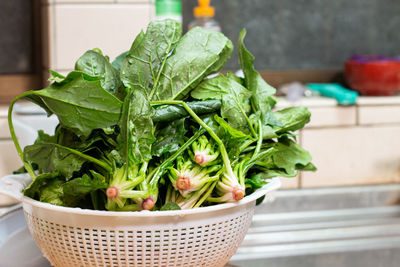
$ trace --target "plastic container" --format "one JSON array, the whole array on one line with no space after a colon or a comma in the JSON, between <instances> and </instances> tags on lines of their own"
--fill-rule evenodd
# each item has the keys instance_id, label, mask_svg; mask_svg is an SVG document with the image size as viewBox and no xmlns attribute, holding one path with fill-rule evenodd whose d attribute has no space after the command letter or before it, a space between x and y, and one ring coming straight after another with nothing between
<instances>
[{"instance_id":1,"label":"plastic container","mask_svg":"<svg viewBox=\"0 0 400 267\"><path fill-rule=\"evenodd\" d=\"M168 18L173 19L181 23L182 23L182 4L180 0L156 0L155 4L156 14L156 19L159 20L163 20Z\"/></svg>"},{"instance_id":2,"label":"plastic container","mask_svg":"<svg viewBox=\"0 0 400 267\"><path fill-rule=\"evenodd\" d=\"M35 241L48 260L56 267L89 266L160 266L205 266L222 267L229 261L241 243L251 223L257 199L265 195L269 196L281 186L279 178L274 178L262 188L236 203L227 203L218 205L187 210L167 211L118 212L100 211L61 207L37 201L22 195L21 190L27 186L31 180L28 175L10 175L0 179L0 192L22 201L28 227Z\"/></svg>"},{"instance_id":3,"label":"plastic container","mask_svg":"<svg viewBox=\"0 0 400 267\"><path fill-rule=\"evenodd\" d=\"M345 77L350 87L364 95L385 96L390 96L400 92L400 58L393 58L370 55L364 55L362 56L354 56L345 62Z\"/></svg>"},{"instance_id":4,"label":"plastic container","mask_svg":"<svg viewBox=\"0 0 400 267\"><path fill-rule=\"evenodd\" d=\"M197 26L202 27L206 29L218 31L220 32L221 28L219 24L214 18L215 14L215 10L214 7L210 6L210 0L198 0L198 6L194 8L194 14L195 20L190 23L188 27L189 31L192 28Z\"/></svg>"}]
</instances>

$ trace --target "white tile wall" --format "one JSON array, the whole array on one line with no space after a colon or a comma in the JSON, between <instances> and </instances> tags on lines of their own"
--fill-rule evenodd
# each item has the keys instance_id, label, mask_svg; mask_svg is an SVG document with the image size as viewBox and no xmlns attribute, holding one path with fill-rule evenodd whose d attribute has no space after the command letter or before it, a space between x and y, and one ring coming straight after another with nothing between
<instances>
[{"instance_id":1,"label":"white tile wall","mask_svg":"<svg viewBox=\"0 0 400 267\"><path fill-rule=\"evenodd\" d=\"M55 53L54 34L54 17L53 6L47 5L42 5L41 7L42 15L42 19L41 23L42 27L42 60L44 69L54 68L55 64L55 59L54 55Z\"/></svg>"},{"instance_id":2,"label":"white tile wall","mask_svg":"<svg viewBox=\"0 0 400 267\"><path fill-rule=\"evenodd\" d=\"M400 105L382 105L378 106L361 106L358 108L359 114L359 122L361 125L376 124L381 124L400 123Z\"/></svg>"},{"instance_id":3,"label":"white tile wall","mask_svg":"<svg viewBox=\"0 0 400 267\"><path fill-rule=\"evenodd\" d=\"M368 184L400 182L400 126L376 126L372 127L356 127L342 128L308 129L304 130L302 134L302 144L305 149L309 150L313 158L313 162L318 168L318 172L303 172L301 182L303 187L313 187Z\"/></svg>"},{"instance_id":4,"label":"white tile wall","mask_svg":"<svg viewBox=\"0 0 400 267\"><path fill-rule=\"evenodd\" d=\"M10 140L0 140L0 178L8 174L10 174L15 170L21 167L22 166L22 162L19 157L14 146L13 142Z\"/></svg>"},{"instance_id":5,"label":"white tile wall","mask_svg":"<svg viewBox=\"0 0 400 267\"><path fill-rule=\"evenodd\" d=\"M102 1L54 0L50 4L43 5L43 11L45 15L43 19L44 39L43 43L45 44L44 70L52 69L60 71L73 69L75 61L86 51L97 47L101 49L105 55L110 56L111 60L121 53L129 49L134 39L139 32L146 27L153 17L154 10L151 1L137 1L126 3L116 3L116 1L107 1L111 3L99 3Z\"/></svg>"},{"instance_id":6,"label":"white tile wall","mask_svg":"<svg viewBox=\"0 0 400 267\"><path fill-rule=\"evenodd\" d=\"M297 176L292 178L281 178L282 186L281 188L284 189L292 189L299 188L300 182L300 175Z\"/></svg>"},{"instance_id":7,"label":"white tile wall","mask_svg":"<svg viewBox=\"0 0 400 267\"><path fill-rule=\"evenodd\" d=\"M2 118L0 118L0 139L9 138L11 138L10 131L9 133L8 121L6 117Z\"/></svg>"},{"instance_id":8,"label":"white tile wall","mask_svg":"<svg viewBox=\"0 0 400 267\"><path fill-rule=\"evenodd\" d=\"M356 106L342 107L336 106L331 107L310 107L308 108L312 114L310 122L306 127L315 127L336 126L343 126L356 125L356 116L357 110Z\"/></svg>"},{"instance_id":9,"label":"white tile wall","mask_svg":"<svg viewBox=\"0 0 400 267\"><path fill-rule=\"evenodd\" d=\"M362 96L357 99L357 105L361 106L374 105L400 105L400 96L396 96L384 97L380 96L375 97L367 96Z\"/></svg>"}]
</instances>

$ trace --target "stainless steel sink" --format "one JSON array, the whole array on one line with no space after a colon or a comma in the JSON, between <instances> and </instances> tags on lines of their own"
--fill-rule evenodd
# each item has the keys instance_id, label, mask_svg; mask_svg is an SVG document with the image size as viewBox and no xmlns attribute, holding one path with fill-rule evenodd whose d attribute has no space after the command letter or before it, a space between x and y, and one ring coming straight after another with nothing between
<instances>
[{"instance_id":1,"label":"stainless steel sink","mask_svg":"<svg viewBox=\"0 0 400 267\"><path fill-rule=\"evenodd\" d=\"M257 207L253 222L243 243L231 260L229 266L248 267L267 266L302 267L323 266L348 267L369 266L373 267L380 266L388 267L400 265L400 208L397 204L400 191L400 185L395 184L391 185L381 185L335 188L282 191L277 192L276 202L263 204Z\"/></svg>"}]
</instances>

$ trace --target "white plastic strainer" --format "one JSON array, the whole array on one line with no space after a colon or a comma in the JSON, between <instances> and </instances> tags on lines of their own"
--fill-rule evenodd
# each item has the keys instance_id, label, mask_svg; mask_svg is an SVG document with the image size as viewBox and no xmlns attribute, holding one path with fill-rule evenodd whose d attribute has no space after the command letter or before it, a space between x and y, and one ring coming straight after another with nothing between
<instances>
[{"instance_id":1,"label":"white plastic strainer","mask_svg":"<svg viewBox=\"0 0 400 267\"><path fill-rule=\"evenodd\" d=\"M251 223L256 200L264 195L269 195L281 186L279 178L274 178L267 185L236 203L227 203L218 205L187 210L171 211L114 212L62 207L40 202L23 196L21 192L30 182L30 178L26 175L11 175L0 179L0 192L22 201L27 224L37 244L49 261L56 267L87 266L102 266L106 267L119 266L209 266L216 267L225 265L233 255L242 241Z\"/></svg>"}]
</instances>

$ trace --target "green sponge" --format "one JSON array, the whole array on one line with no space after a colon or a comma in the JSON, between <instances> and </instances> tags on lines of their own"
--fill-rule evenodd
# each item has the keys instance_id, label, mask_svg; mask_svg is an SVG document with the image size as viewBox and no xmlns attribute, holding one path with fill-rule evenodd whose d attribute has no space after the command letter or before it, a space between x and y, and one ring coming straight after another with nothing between
<instances>
[{"instance_id":1,"label":"green sponge","mask_svg":"<svg viewBox=\"0 0 400 267\"><path fill-rule=\"evenodd\" d=\"M327 97L336 99L339 105L351 105L355 104L358 96L358 93L354 91L345 88L339 84L335 83L310 83L306 85L311 89L311 90L316 91L322 95Z\"/></svg>"}]
</instances>

